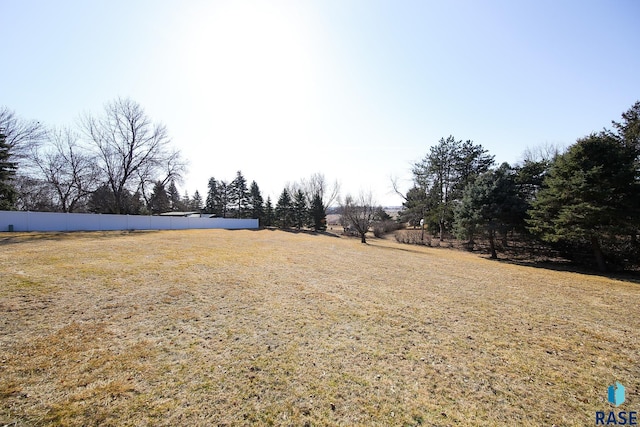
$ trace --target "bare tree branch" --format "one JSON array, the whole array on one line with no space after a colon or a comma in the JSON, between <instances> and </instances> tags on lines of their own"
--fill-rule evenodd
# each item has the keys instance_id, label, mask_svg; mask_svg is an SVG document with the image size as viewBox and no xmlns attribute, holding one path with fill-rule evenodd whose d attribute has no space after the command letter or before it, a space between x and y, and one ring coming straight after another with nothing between
<instances>
[{"instance_id":1,"label":"bare tree branch","mask_svg":"<svg viewBox=\"0 0 640 427\"><path fill-rule=\"evenodd\" d=\"M115 196L114 212L122 213L127 211L126 201L129 194L139 192L146 198L146 185L158 181L161 175L161 182L179 178L187 166L177 151L170 148L170 140L166 127L162 124L153 124L139 104L129 99L118 99L105 106L104 114L98 117L87 115L81 118L81 126L98 157L98 165L106 182Z\"/></svg>"},{"instance_id":2,"label":"bare tree branch","mask_svg":"<svg viewBox=\"0 0 640 427\"><path fill-rule=\"evenodd\" d=\"M47 133L49 142L45 147L34 149L31 156L33 162L46 182L50 184L56 193L59 209L65 212L72 212L79 208L79 204L94 190L98 183L98 172L94 158L82 150L78 142L80 136L68 128L58 130L54 129Z\"/></svg>"},{"instance_id":3,"label":"bare tree branch","mask_svg":"<svg viewBox=\"0 0 640 427\"><path fill-rule=\"evenodd\" d=\"M349 194L345 197L344 203L341 203L342 213L342 221L347 227L352 227L359 233L362 243L366 243L366 234L373 223L376 205L374 201L372 193L370 191L366 193L361 191L358 197L355 198Z\"/></svg>"},{"instance_id":4,"label":"bare tree branch","mask_svg":"<svg viewBox=\"0 0 640 427\"><path fill-rule=\"evenodd\" d=\"M0 129L3 129L6 137L6 142L13 158L19 162L24 162L28 157L32 149L36 148L45 140L46 134L46 128L39 122L34 120L28 121L17 116L15 112L5 107L0 107Z\"/></svg>"}]
</instances>

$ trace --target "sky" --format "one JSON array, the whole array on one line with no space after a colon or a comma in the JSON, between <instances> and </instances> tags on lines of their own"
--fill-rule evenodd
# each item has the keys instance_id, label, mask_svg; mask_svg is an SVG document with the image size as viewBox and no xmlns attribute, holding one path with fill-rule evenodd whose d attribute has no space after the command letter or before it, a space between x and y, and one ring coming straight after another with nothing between
<instances>
[{"instance_id":1,"label":"sky","mask_svg":"<svg viewBox=\"0 0 640 427\"><path fill-rule=\"evenodd\" d=\"M35 119L49 126L74 126L83 112L99 115L107 102L126 97L138 102L153 121L167 126L173 144L190 164L179 191L206 195L208 178L232 181L238 169L275 202L285 185L321 172L329 182L339 181L342 195L371 191L379 205L400 206L403 200L393 192L391 180L395 178L403 193L411 187L411 165L426 156L430 147L449 135L481 145L500 162L521 162L524 150L546 145L569 146L579 138L609 127L640 98L640 2L636 0L452 0L448 1L312 0L281 1L151 0L0 0L0 33L2 60L0 71L0 103L25 119Z\"/></svg>"}]
</instances>

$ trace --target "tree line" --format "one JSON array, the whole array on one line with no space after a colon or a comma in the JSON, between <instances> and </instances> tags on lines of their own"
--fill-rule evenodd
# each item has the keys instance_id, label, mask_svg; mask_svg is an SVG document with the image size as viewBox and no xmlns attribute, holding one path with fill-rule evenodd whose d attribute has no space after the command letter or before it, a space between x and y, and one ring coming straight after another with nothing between
<instances>
[{"instance_id":1,"label":"tree line","mask_svg":"<svg viewBox=\"0 0 640 427\"><path fill-rule=\"evenodd\" d=\"M197 190L191 197L186 193L180 196L176 185L186 170L186 162L172 145L166 127L160 123L154 123L134 100L119 98L106 104L100 114L83 114L74 127L48 128L35 120L24 120L6 107L0 108L0 209L64 212L83 212L125 214L158 214L171 211L196 212L224 218L258 218L262 226L322 230L326 229L326 209L335 201L339 191L338 182L330 185L320 172L285 187L275 205L269 196L265 202L256 181L248 184L240 170L232 181L209 178L207 195L203 198Z\"/></svg>"},{"instance_id":2,"label":"tree line","mask_svg":"<svg viewBox=\"0 0 640 427\"><path fill-rule=\"evenodd\" d=\"M180 180L186 169L186 162L172 144L166 128L162 123L154 123L139 104L130 99L117 99L106 104L101 114L83 114L75 126L48 128L36 120L24 120L7 107L0 107L0 209L11 209L41 211L111 213L120 214L138 214L158 211L165 203L164 196L159 191L160 187L169 190L171 205L196 203L197 199L188 201L172 194L176 180Z\"/></svg>"},{"instance_id":3,"label":"tree line","mask_svg":"<svg viewBox=\"0 0 640 427\"><path fill-rule=\"evenodd\" d=\"M422 220L428 230L443 241L445 235L459 237L471 249L479 238L488 240L491 257L496 259L498 250L508 246L508 237L543 243L571 259L582 261L585 253L590 253L588 260L603 271L609 268L637 265L640 257L640 102L636 102L613 127L581 138L563 152L553 148L525 152L524 161L514 166L504 163L496 167L494 157L481 146L469 141L462 142L451 136L441 139L421 161L415 163L412 170L414 186L402 196L404 200L400 221L416 226Z\"/></svg>"},{"instance_id":4,"label":"tree line","mask_svg":"<svg viewBox=\"0 0 640 427\"><path fill-rule=\"evenodd\" d=\"M253 180L249 186L246 179L240 170L232 181L218 179L211 177L208 182L208 189L205 204L202 211L213 216L225 218L254 218L259 219L261 226L269 227L294 228L298 229L307 228L323 232L326 228L326 212L329 206L337 197L339 190L339 183L329 185L323 174L315 173L308 178L285 186L274 206L269 195L265 201L257 183Z\"/></svg>"},{"instance_id":5,"label":"tree line","mask_svg":"<svg viewBox=\"0 0 640 427\"><path fill-rule=\"evenodd\" d=\"M412 168L413 186L405 193L395 190L405 200L397 222L416 227L422 223L435 238L458 237L472 250L479 239L487 242L493 259L514 240L543 244L578 262L587 252L599 269L638 264L640 251L640 102L636 102L613 127L581 138L564 151L553 147L525 152L524 160L516 165L496 165L494 156L471 140L462 141L450 136L442 139ZM321 172L286 186L274 204L270 197L264 200L257 183L247 181L239 170L232 181L210 177L204 199L199 193L179 195L176 184L186 171L186 163L172 145L165 125L151 121L140 105L129 99L117 99L106 104L101 114L83 114L75 127L48 129L37 121L23 120L6 107L0 109L0 209L128 214L154 214L172 211L194 211L225 218L258 218L262 226L320 230L326 229L327 208L338 199L339 184L329 185ZM343 225L360 236L362 241L376 221L388 220L374 204L370 193L355 197L348 195L339 203Z\"/></svg>"}]
</instances>

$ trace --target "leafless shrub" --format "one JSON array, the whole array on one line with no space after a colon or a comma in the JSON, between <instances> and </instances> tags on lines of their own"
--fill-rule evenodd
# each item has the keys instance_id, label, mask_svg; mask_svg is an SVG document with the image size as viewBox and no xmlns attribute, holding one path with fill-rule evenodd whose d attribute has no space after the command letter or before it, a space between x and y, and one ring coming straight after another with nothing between
<instances>
[{"instance_id":1,"label":"leafless shrub","mask_svg":"<svg viewBox=\"0 0 640 427\"><path fill-rule=\"evenodd\" d=\"M395 234L396 241L400 243L407 244L424 245L431 246L431 235L427 233L423 234L422 230L403 230Z\"/></svg>"},{"instance_id":2,"label":"leafless shrub","mask_svg":"<svg viewBox=\"0 0 640 427\"><path fill-rule=\"evenodd\" d=\"M384 221L380 221L373 224L373 230L374 236L379 238L386 234L400 229L401 228L400 224L395 221L389 220Z\"/></svg>"}]
</instances>

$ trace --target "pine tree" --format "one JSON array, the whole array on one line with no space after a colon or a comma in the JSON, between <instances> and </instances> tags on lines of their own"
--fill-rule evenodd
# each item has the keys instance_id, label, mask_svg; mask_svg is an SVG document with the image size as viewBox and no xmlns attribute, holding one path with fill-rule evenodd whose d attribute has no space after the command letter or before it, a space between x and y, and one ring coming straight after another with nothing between
<instances>
[{"instance_id":1,"label":"pine tree","mask_svg":"<svg viewBox=\"0 0 640 427\"><path fill-rule=\"evenodd\" d=\"M208 183L208 191L204 211L217 217L226 218L230 205L230 185L224 181L217 181L215 178L211 177Z\"/></svg>"},{"instance_id":2,"label":"pine tree","mask_svg":"<svg viewBox=\"0 0 640 427\"><path fill-rule=\"evenodd\" d=\"M185 205L182 200L175 184L175 180L172 179L169 186L167 190L167 194L170 202L170 211L181 211L185 210Z\"/></svg>"},{"instance_id":3,"label":"pine tree","mask_svg":"<svg viewBox=\"0 0 640 427\"><path fill-rule=\"evenodd\" d=\"M618 137L627 145L631 148L636 150L636 155L640 156L640 100L638 101L628 110L622 114L622 122L613 122L613 125L617 132ZM640 161L640 157L636 159Z\"/></svg>"},{"instance_id":4,"label":"pine tree","mask_svg":"<svg viewBox=\"0 0 640 427\"><path fill-rule=\"evenodd\" d=\"M208 182L208 190L205 204L204 211L209 214L219 215L218 209L217 202L219 198L218 193L218 186L217 182L215 178L211 177Z\"/></svg>"},{"instance_id":5,"label":"pine tree","mask_svg":"<svg viewBox=\"0 0 640 427\"><path fill-rule=\"evenodd\" d=\"M402 223L407 223L411 226L415 227L420 224L420 220L425 217L427 206L427 196L423 188L415 186L406 193L405 200L403 203L403 208L399 215L399 218Z\"/></svg>"},{"instance_id":6,"label":"pine tree","mask_svg":"<svg viewBox=\"0 0 640 427\"><path fill-rule=\"evenodd\" d=\"M269 195L265 204L264 226L267 227L274 225L274 216L275 218L274 209Z\"/></svg>"},{"instance_id":7,"label":"pine tree","mask_svg":"<svg viewBox=\"0 0 640 427\"><path fill-rule=\"evenodd\" d=\"M217 190L218 198L216 204L217 204L220 215L222 218L226 218L230 215L230 211L233 210L234 203L232 196L232 189L230 184L226 181L218 181L218 192Z\"/></svg>"},{"instance_id":8,"label":"pine tree","mask_svg":"<svg viewBox=\"0 0 640 427\"><path fill-rule=\"evenodd\" d=\"M290 195L286 188L285 188L281 194L275 208L275 219L277 224L282 228L288 228L292 223L294 219L294 215L293 213L294 209L293 202Z\"/></svg>"},{"instance_id":9,"label":"pine tree","mask_svg":"<svg viewBox=\"0 0 640 427\"><path fill-rule=\"evenodd\" d=\"M191 199L188 193L189 192L185 190L185 192L181 199L179 203L174 210L175 211L188 211L192 208L190 208L191 203Z\"/></svg>"},{"instance_id":10,"label":"pine tree","mask_svg":"<svg viewBox=\"0 0 640 427\"><path fill-rule=\"evenodd\" d=\"M231 182L229 194L230 197L229 202L233 205L232 210L234 210L236 218L244 218L248 215L249 201L250 196L246 180L240 171L237 171L236 178Z\"/></svg>"},{"instance_id":11,"label":"pine tree","mask_svg":"<svg viewBox=\"0 0 640 427\"><path fill-rule=\"evenodd\" d=\"M9 147L6 141L6 136L3 129L0 129L0 210L9 210L13 209L17 198L17 193L12 184L12 180L16 173L17 167L16 163L10 161L11 155Z\"/></svg>"},{"instance_id":12,"label":"pine tree","mask_svg":"<svg viewBox=\"0 0 640 427\"><path fill-rule=\"evenodd\" d=\"M152 214L158 214L169 211L171 206L170 200L162 182L157 181L154 186L152 194L149 201L149 209Z\"/></svg>"},{"instance_id":13,"label":"pine tree","mask_svg":"<svg viewBox=\"0 0 640 427\"><path fill-rule=\"evenodd\" d=\"M454 229L460 238L466 238L472 246L474 237L479 232L483 232L488 238L490 246L491 258L497 258L497 254L495 241L499 232L506 237L507 232L523 224L526 208L526 203L519 193L515 178L515 172L507 163L503 163L497 170L487 172L481 175L466 187L460 204L456 207Z\"/></svg>"},{"instance_id":14,"label":"pine tree","mask_svg":"<svg viewBox=\"0 0 640 427\"><path fill-rule=\"evenodd\" d=\"M89 211L93 213L110 214L115 213L115 198L111 189L108 184L104 183L96 188L91 194L88 204L89 206Z\"/></svg>"},{"instance_id":15,"label":"pine tree","mask_svg":"<svg viewBox=\"0 0 640 427\"><path fill-rule=\"evenodd\" d=\"M316 231L325 231L327 227L326 212L321 195L319 193L315 193L312 200L310 208L310 226Z\"/></svg>"},{"instance_id":16,"label":"pine tree","mask_svg":"<svg viewBox=\"0 0 640 427\"><path fill-rule=\"evenodd\" d=\"M299 190L295 193L295 197L293 202L293 206L294 220L295 226L299 231L308 221L308 209L305 195L301 189L297 189Z\"/></svg>"},{"instance_id":17,"label":"pine tree","mask_svg":"<svg viewBox=\"0 0 640 427\"><path fill-rule=\"evenodd\" d=\"M263 198L257 183L254 181L252 181L249 191L249 204L251 208L251 217L259 220L262 224L264 221L264 203Z\"/></svg>"},{"instance_id":18,"label":"pine tree","mask_svg":"<svg viewBox=\"0 0 640 427\"><path fill-rule=\"evenodd\" d=\"M198 190L196 190L189 204L189 210L195 211L196 212L200 212L202 209L203 201L202 203L202 198Z\"/></svg>"},{"instance_id":19,"label":"pine tree","mask_svg":"<svg viewBox=\"0 0 640 427\"><path fill-rule=\"evenodd\" d=\"M603 246L603 242L613 242L623 236L629 236L638 231L640 212L640 177L636 165L637 150L610 133L602 132L579 140L563 154L557 157L543 183L543 187L538 193L529 212L529 229L547 242L560 242L575 247L587 244L591 246L596 264L601 271L605 271L607 267Z\"/></svg>"},{"instance_id":20,"label":"pine tree","mask_svg":"<svg viewBox=\"0 0 640 427\"><path fill-rule=\"evenodd\" d=\"M480 145L474 145L472 141L457 141L452 135L445 139L441 138L438 144L430 148L429 154L421 161L415 164L413 169L414 179L418 187L422 189L427 196L426 202L428 206L425 209L427 220L437 223L441 240L453 221L454 207L461 197L465 187L471 183L478 175L487 171L494 164L493 156L488 155L486 150Z\"/></svg>"}]
</instances>

